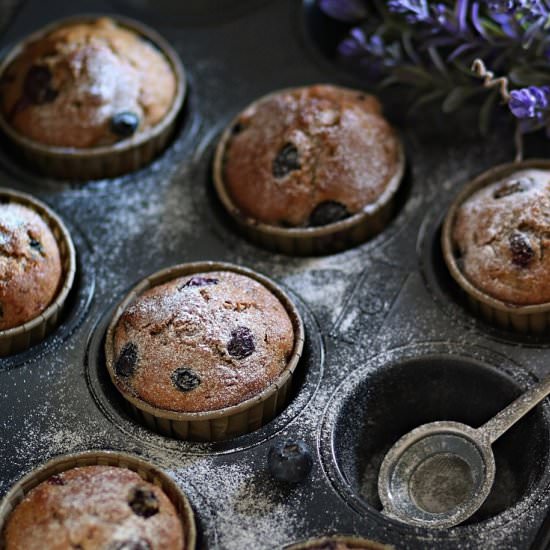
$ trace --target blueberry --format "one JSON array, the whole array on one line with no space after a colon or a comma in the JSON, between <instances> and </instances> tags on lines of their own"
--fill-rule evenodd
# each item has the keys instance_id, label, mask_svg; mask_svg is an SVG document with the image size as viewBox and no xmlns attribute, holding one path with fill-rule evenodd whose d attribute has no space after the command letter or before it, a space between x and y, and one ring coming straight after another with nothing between
<instances>
[{"instance_id":1,"label":"blueberry","mask_svg":"<svg viewBox=\"0 0 550 550\"><path fill-rule=\"evenodd\" d=\"M135 486L130 492L128 499L129 505L136 515L146 518L150 517L158 513L159 509L159 503L153 491L146 487Z\"/></svg>"},{"instance_id":2,"label":"blueberry","mask_svg":"<svg viewBox=\"0 0 550 550\"><path fill-rule=\"evenodd\" d=\"M51 72L48 67L40 65L32 65L26 74L23 86L24 95L34 104L42 104L52 102L57 97L58 92L50 87L52 76Z\"/></svg>"},{"instance_id":3,"label":"blueberry","mask_svg":"<svg viewBox=\"0 0 550 550\"><path fill-rule=\"evenodd\" d=\"M280 150L274 160L272 166L272 173L275 178L282 178L293 171L301 168L298 151L295 145L291 143L286 143Z\"/></svg>"},{"instance_id":4,"label":"blueberry","mask_svg":"<svg viewBox=\"0 0 550 550\"><path fill-rule=\"evenodd\" d=\"M350 213L344 205L335 201L324 201L316 206L310 216L309 225L315 227L327 225L344 219L350 216Z\"/></svg>"},{"instance_id":5,"label":"blueberry","mask_svg":"<svg viewBox=\"0 0 550 550\"><path fill-rule=\"evenodd\" d=\"M516 265L523 268L527 267L534 257L535 253L531 246L529 239L525 234L519 232L515 232L510 235L509 242L510 248L512 255L512 262Z\"/></svg>"},{"instance_id":6,"label":"blueberry","mask_svg":"<svg viewBox=\"0 0 550 550\"><path fill-rule=\"evenodd\" d=\"M120 541L116 541L108 546L108 550L153 550L149 542L142 538L133 539Z\"/></svg>"},{"instance_id":7,"label":"blueberry","mask_svg":"<svg viewBox=\"0 0 550 550\"><path fill-rule=\"evenodd\" d=\"M252 332L248 327L240 326L233 330L229 341L227 345L228 354L238 359L243 359L251 355L255 350L254 336Z\"/></svg>"},{"instance_id":8,"label":"blueberry","mask_svg":"<svg viewBox=\"0 0 550 550\"><path fill-rule=\"evenodd\" d=\"M29 242L29 246L34 250L42 254L43 252L43 248L42 244L38 240L31 238L30 238Z\"/></svg>"},{"instance_id":9,"label":"blueberry","mask_svg":"<svg viewBox=\"0 0 550 550\"><path fill-rule=\"evenodd\" d=\"M206 277L200 276L193 276L180 287L179 286L179 290L188 287L197 287L218 284L219 280L215 278Z\"/></svg>"},{"instance_id":10,"label":"blueberry","mask_svg":"<svg viewBox=\"0 0 550 550\"><path fill-rule=\"evenodd\" d=\"M130 377L135 371L138 360L138 355L137 346L131 342L126 344L125 345L115 363L114 368L116 374L123 377Z\"/></svg>"},{"instance_id":11,"label":"blueberry","mask_svg":"<svg viewBox=\"0 0 550 550\"><path fill-rule=\"evenodd\" d=\"M51 485L60 486L66 485L65 484L65 482L61 475L57 474L55 474L48 478L47 483Z\"/></svg>"},{"instance_id":12,"label":"blueberry","mask_svg":"<svg viewBox=\"0 0 550 550\"><path fill-rule=\"evenodd\" d=\"M172 381L175 386L181 391L186 392L190 391L198 387L201 383L201 379L195 372L188 368L184 367L180 367L173 372L171 376Z\"/></svg>"},{"instance_id":13,"label":"blueberry","mask_svg":"<svg viewBox=\"0 0 550 550\"><path fill-rule=\"evenodd\" d=\"M140 122L139 116L135 113L129 111L126 111L115 114L111 119L110 128L112 132L121 137L129 137L134 134L138 127Z\"/></svg>"},{"instance_id":14,"label":"blueberry","mask_svg":"<svg viewBox=\"0 0 550 550\"><path fill-rule=\"evenodd\" d=\"M231 129L231 131L232 135L236 135L240 133L244 130L244 125L240 122L235 123Z\"/></svg>"},{"instance_id":15,"label":"blueberry","mask_svg":"<svg viewBox=\"0 0 550 550\"><path fill-rule=\"evenodd\" d=\"M268 466L271 473L277 480L292 483L298 483L307 477L312 467L313 461L311 453L304 441L300 440L285 440L277 443L270 448L268 455Z\"/></svg>"},{"instance_id":16,"label":"blueberry","mask_svg":"<svg viewBox=\"0 0 550 550\"><path fill-rule=\"evenodd\" d=\"M534 181L528 177L512 180L507 181L497 188L493 194L493 198L498 199L520 192L527 191L533 185Z\"/></svg>"}]
</instances>

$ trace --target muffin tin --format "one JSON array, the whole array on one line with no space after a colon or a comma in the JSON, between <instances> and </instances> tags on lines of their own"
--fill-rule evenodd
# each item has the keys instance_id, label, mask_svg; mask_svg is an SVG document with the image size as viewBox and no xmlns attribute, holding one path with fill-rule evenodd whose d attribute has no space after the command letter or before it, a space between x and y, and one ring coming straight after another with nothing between
<instances>
[{"instance_id":1,"label":"muffin tin","mask_svg":"<svg viewBox=\"0 0 550 550\"><path fill-rule=\"evenodd\" d=\"M40 344L18 355L0 359L0 376L2 424L0 492L3 496L23 476L54 457L85 451L109 450L135 455L168 473L186 493L196 514L198 549L279 548L311 538L340 534L367 538L401 548L542 548L550 527L544 520L550 509L550 407L545 402L496 444L497 480L494 493L481 511L466 524L443 532L414 528L382 516L375 489L376 470L384 452L400 436L421 423L442 418L479 425L547 372L548 338L542 335L523 335L497 328L472 313L444 265L440 244L441 220L452 201L466 183L485 170L514 158L512 139L503 141L507 128L498 128L484 140L454 127L447 133L431 133L429 120L423 126L394 120L403 137L408 161L407 184L397 199L398 209L389 225L369 242L337 254L309 257L276 254L247 242L218 203L212 181L212 161L218 139L232 118L251 101L280 88L323 82L359 87L361 82L332 65L317 40L320 20L311 2L265 0L252 7L190 17L157 13L149 20L180 54L189 81L188 99L174 141L160 157L143 170L115 179L77 183L37 177L10 158L3 143L0 152L1 185L31 193L53 207L68 227L76 246L77 266L75 285L59 327ZM273 421L251 433L221 442L196 443L163 436L133 420L110 382L102 349L107 328L116 306L135 285L154 272L180 263L206 260L237 263L269 276L284 288L296 304L304 322L306 339L290 403ZM1 38L5 51L26 34L50 22L79 12L116 13L149 19L149 4L130 0L88 0L73 8L60 0L27 0ZM267 453L272 444L284 438L304 438L315 456L312 474L301 484L292 487L273 480L267 471ZM528 141L530 157L547 155L549 143L542 137ZM383 96L389 107L399 102L398 91Z\"/></svg>"}]
</instances>

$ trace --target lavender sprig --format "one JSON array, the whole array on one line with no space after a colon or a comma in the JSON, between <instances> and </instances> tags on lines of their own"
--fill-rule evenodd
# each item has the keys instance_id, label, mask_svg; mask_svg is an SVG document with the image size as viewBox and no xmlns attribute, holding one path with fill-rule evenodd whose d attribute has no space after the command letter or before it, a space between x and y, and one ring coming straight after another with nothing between
<instances>
[{"instance_id":1,"label":"lavender sprig","mask_svg":"<svg viewBox=\"0 0 550 550\"><path fill-rule=\"evenodd\" d=\"M486 129L494 105L498 104L499 92L490 86L480 86L479 81L470 69L475 59L482 59L494 70L500 73L512 89L505 99L511 113L519 123L521 130L525 132L550 126L550 0L318 0L321 9L330 16L350 25L349 35L339 44L338 52L343 59L353 63L369 77L375 76L385 85L403 85L407 88L412 109L438 100L445 112L452 112L467 103L477 103L480 108L480 128Z\"/></svg>"}]
</instances>

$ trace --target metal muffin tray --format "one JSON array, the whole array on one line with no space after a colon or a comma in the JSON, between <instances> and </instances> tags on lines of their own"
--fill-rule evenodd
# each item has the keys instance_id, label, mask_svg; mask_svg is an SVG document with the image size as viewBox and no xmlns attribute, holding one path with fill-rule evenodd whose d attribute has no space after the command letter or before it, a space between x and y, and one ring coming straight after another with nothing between
<instances>
[{"instance_id":1,"label":"metal muffin tray","mask_svg":"<svg viewBox=\"0 0 550 550\"><path fill-rule=\"evenodd\" d=\"M181 56L189 82L189 93L177 135L166 151L148 167L120 178L75 184L37 177L15 161L3 143L0 154L0 184L35 195L53 208L72 232L78 259L76 285L62 323L45 341L20 354L0 360L0 494L4 495L19 478L57 455L89 450L112 450L132 453L166 471L187 494L197 516L199 549L277 549L305 539L336 534L363 536L401 548L545 548L550 527L545 519L550 507L550 406L545 402L495 444L497 479L489 500L466 525L439 531L411 527L382 516L376 489L377 472L385 451L403 434L424 422L446 419L479 426L548 371L548 338L521 336L492 327L472 314L444 266L439 242L443 214L464 183L484 170L514 158L513 143L502 127L483 139L450 123L415 122L394 120L404 139L409 167L395 217L385 230L367 243L337 254L307 258L278 255L246 242L214 197L211 169L216 142L228 122L251 101L276 89L325 81L358 88L363 85L324 56L333 38L312 3L295 0L191 0L175 4L167 0L88 0L72 4L59 0L26 0L0 39L5 49L32 31L56 19L78 13L120 13L146 22L167 38ZM178 441L155 433L131 419L108 377L103 350L104 336L114 308L132 286L153 272L178 263L204 260L229 261L258 271L281 283L298 305L306 330L306 344L291 402L277 418L258 431L219 444ZM268 448L283 438L304 438L315 456L311 476L296 486L275 482L267 470ZM527 143L528 156L546 156L549 142L536 137ZM392 119L400 100L398 91L384 96L387 115Z\"/></svg>"}]
</instances>

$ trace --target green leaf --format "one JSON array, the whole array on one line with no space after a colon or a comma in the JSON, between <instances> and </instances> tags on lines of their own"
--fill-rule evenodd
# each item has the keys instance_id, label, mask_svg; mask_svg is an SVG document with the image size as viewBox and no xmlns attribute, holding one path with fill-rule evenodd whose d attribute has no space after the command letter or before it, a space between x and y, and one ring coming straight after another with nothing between
<instances>
[{"instance_id":1,"label":"green leaf","mask_svg":"<svg viewBox=\"0 0 550 550\"><path fill-rule=\"evenodd\" d=\"M499 97L499 93L498 90L493 90L488 96L483 103L480 109L479 116L479 130L482 136L484 136L488 134L492 119L492 117L496 103Z\"/></svg>"},{"instance_id":2,"label":"green leaf","mask_svg":"<svg viewBox=\"0 0 550 550\"><path fill-rule=\"evenodd\" d=\"M448 113L452 113L458 109L473 96L484 90L477 87L458 86L451 90L451 91L446 97L442 105L443 112Z\"/></svg>"},{"instance_id":3,"label":"green leaf","mask_svg":"<svg viewBox=\"0 0 550 550\"><path fill-rule=\"evenodd\" d=\"M448 74L447 68L436 47L429 47L427 50L431 60L434 65L443 75L447 76Z\"/></svg>"},{"instance_id":4,"label":"green leaf","mask_svg":"<svg viewBox=\"0 0 550 550\"><path fill-rule=\"evenodd\" d=\"M418 99L416 99L408 109L407 114L410 115L420 108L428 104L435 102L439 100L445 96L445 92L442 90L436 90L421 95Z\"/></svg>"},{"instance_id":5,"label":"green leaf","mask_svg":"<svg viewBox=\"0 0 550 550\"><path fill-rule=\"evenodd\" d=\"M398 81L402 83L415 85L418 86L428 86L432 85L433 81L432 75L421 67L410 65L398 66L392 70L392 76Z\"/></svg>"}]
</instances>

